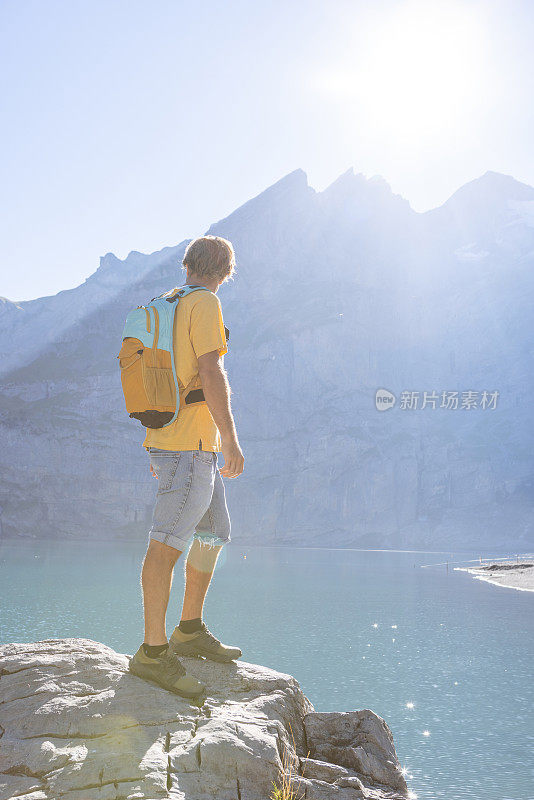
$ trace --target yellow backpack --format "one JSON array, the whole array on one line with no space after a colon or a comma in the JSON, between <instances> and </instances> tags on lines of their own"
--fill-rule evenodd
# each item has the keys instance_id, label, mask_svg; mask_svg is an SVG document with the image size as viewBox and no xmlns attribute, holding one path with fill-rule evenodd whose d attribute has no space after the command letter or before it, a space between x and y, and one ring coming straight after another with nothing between
<instances>
[{"instance_id":1,"label":"yellow backpack","mask_svg":"<svg viewBox=\"0 0 534 800\"><path fill-rule=\"evenodd\" d=\"M122 346L117 357L120 363L121 381L127 411L130 417L138 419L145 428L163 428L172 423L183 406L205 402L202 389L187 391L187 387L181 387L176 374L174 352L174 323L176 311L180 299L193 291L208 290L204 286L188 285L153 298L146 306L139 306L127 314L122 336Z\"/></svg>"}]
</instances>

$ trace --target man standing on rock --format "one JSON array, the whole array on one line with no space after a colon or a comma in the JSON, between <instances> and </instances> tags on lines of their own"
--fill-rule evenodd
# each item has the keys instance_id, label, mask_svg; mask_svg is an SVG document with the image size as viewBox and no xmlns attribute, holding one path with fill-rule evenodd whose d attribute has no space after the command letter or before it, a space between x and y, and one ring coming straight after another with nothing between
<instances>
[{"instance_id":1,"label":"man standing on rock","mask_svg":"<svg viewBox=\"0 0 534 800\"><path fill-rule=\"evenodd\" d=\"M159 481L148 546L141 574L145 623L144 642L130 661L130 672L185 697L197 699L205 695L205 686L186 672L178 656L202 656L222 663L241 657L241 649L222 644L208 629L202 619L203 604L221 548L230 541L230 521L222 478L235 478L244 471L244 459L238 440L230 403L231 392L222 359L227 350L227 336L217 289L234 274L235 256L231 243L221 237L205 236L192 241L184 253L183 264L187 271L186 285L203 287L207 290L191 292L180 299L176 312L174 339L176 373L183 387L200 392L195 403L180 410L176 420L164 428L147 430L143 446L149 452L151 472ZM186 582L181 621L167 641L165 621L175 563L192 538L185 565ZM224 466L218 469L217 452L223 452Z\"/></svg>"}]
</instances>

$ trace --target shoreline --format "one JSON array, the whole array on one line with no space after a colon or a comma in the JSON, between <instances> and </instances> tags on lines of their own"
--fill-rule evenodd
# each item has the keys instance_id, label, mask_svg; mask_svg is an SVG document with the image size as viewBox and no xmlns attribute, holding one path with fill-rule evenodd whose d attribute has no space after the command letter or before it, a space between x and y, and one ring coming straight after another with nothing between
<instances>
[{"instance_id":1,"label":"shoreline","mask_svg":"<svg viewBox=\"0 0 534 800\"><path fill-rule=\"evenodd\" d=\"M531 560L517 563L491 563L485 564L479 567L454 567L455 570L467 572L471 574L477 579L494 585L521 591L534 592L534 562Z\"/></svg>"},{"instance_id":2,"label":"shoreline","mask_svg":"<svg viewBox=\"0 0 534 800\"><path fill-rule=\"evenodd\" d=\"M303 545L293 543L281 544L265 544L259 545L254 542L236 540L232 539L232 545L238 549L287 549L333 551L403 553L442 555L477 555L481 552L480 548L471 548L467 549L455 548L443 550L395 548L323 546ZM28 544L26 545L67 543L87 545L92 543L100 545L104 544L115 545L129 544L131 545L146 544L146 537L136 538L119 538L111 539L107 537L97 538L73 537L65 535L52 538L45 538L25 536L0 536L0 548L3 543L10 545ZM494 558L506 557L510 550L503 548L502 553L495 552L498 548L494 548Z\"/></svg>"}]
</instances>

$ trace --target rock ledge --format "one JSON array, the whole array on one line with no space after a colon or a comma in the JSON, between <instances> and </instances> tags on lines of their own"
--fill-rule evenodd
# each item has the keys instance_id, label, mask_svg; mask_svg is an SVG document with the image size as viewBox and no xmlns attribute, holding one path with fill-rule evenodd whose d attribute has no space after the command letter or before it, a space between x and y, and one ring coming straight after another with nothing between
<instances>
[{"instance_id":1,"label":"rock ledge","mask_svg":"<svg viewBox=\"0 0 534 800\"><path fill-rule=\"evenodd\" d=\"M290 768L295 776L298 797L308 800L395 800L409 796L395 751L392 736L386 722L368 709L343 713L316 713L293 677L246 662L222 665L195 659L183 659L188 670L208 685L208 699L201 708L127 673L128 658L97 642L84 639L63 639L0 646L0 800L160 800L269 800L275 782Z\"/></svg>"}]
</instances>

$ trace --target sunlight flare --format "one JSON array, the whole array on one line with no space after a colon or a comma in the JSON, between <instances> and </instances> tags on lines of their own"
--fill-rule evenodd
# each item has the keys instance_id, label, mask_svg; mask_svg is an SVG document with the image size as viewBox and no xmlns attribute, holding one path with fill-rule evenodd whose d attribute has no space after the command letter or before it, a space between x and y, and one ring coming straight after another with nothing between
<instances>
[{"instance_id":1,"label":"sunlight flare","mask_svg":"<svg viewBox=\"0 0 534 800\"><path fill-rule=\"evenodd\" d=\"M454 1L430 3L412 0L392 14L376 16L367 33L365 46L355 50L354 55L321 69L314 77L315 88L332 99L346 103L347 117L352 117L355 125L365 120L365 128L374 133L411 143L440 136L447 137L464 126L482 92L484 76L484 37L481 22L473 9Z\"/></svg>"}]
</instances>

